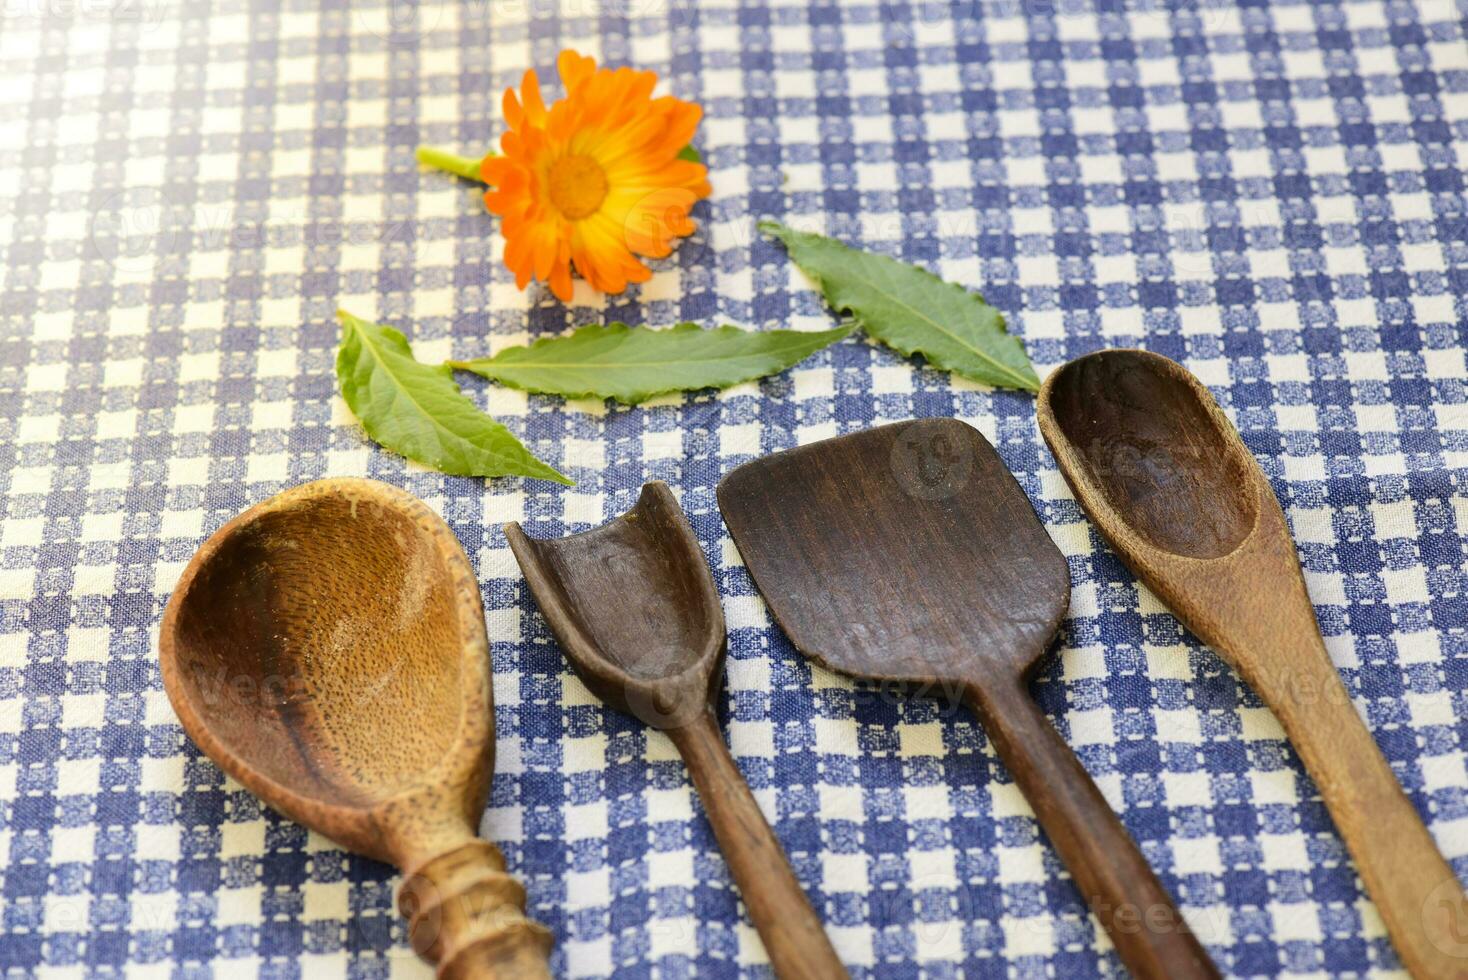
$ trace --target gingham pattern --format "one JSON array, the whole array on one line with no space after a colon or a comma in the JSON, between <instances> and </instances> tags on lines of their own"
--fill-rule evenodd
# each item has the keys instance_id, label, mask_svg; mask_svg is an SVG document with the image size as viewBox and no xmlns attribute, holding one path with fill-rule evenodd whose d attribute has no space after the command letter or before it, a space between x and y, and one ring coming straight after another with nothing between
<instances>
[{"instance_id":1,"label":"gingham pattern","mask_svg":"<svg viewBox=\"0 0 1468 980\"><path fill-rule=\"evenodd\" d=\"M1098 347L1142 345L1182 360L1211 385L1273 480L1292 523L1330 651L1380 743L1459 874L1468 874L1465 724L1468 660L1465 332L1468 303L1468 8L1456 2L853 2L721 0L428 0L402 4L155 0L14 0L0 23L0 961L8 975L426 976L391 909L392 875L267 812L186 742L161 690L154 646L162 603L204 535L245 506L293 483L327 475L372 475L419 493L450 521L480 573L493 649L499 732L498 781L483 825L529 888L531 913L556 933L555 969L569 976L763 976L769 969L669 742L602 708L566 670L511 561L499 524L517 518L537 537L585 529L629 507L645 479L673 484L718 574L731 631L724 718L729 741L842 955L859 978L1118 975L1122 969L972 721L810 669L771 625L718 518L712 490L722 473L757 454L911 415L956 415L983 430L1014 470L1072 564L1071 618L1037 694L1229 974L1389 975L1399 968L1315 792L1268 710L1124 571L1081 515L1038 437L1031 398L954 381L852 338L771 381L624 410L465 385L578 486L442 478L371 447L334 393L335 306L405 327L423 357L468 356L602 319L823 328L830 317L779 249L757 239L753 220L769 214L926 264L1006 309L1041 371ZM667 89L707 107L698 142L713 170L702 228L644 287L604 300L579 285L574 305L517 292L499 261L502 244L469 185L416 169L415 143L482 146L498 133L499 92L564 47L660 70Z\"/></svg>"}]
</instances>

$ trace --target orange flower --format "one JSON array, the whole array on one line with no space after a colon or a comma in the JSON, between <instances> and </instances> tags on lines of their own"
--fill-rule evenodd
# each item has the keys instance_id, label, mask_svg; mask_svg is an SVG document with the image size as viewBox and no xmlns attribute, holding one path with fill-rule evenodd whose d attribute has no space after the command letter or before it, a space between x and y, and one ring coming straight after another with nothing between
<instances>
[{"instance_id":1,"label":"orange flower","mask_svg":"<svg viewBox=\"0 0 1468 980\"><path fill-rule=\"evenodd\" d=\"M696 201L711 194L706 166L680 157L702 117L701 107L670 96L653 98L656 72L597 68L593 60L565 49L557 60L567 97L546 108L535 71L526 71L518 97L514 89L506 90L503 107L509 129L501 138L502 155L484 157L479 174L490 188L483 197L489 211L501 217L506 244L505 261L523 290L532 278L548 282L553 293L565 302L572 296L571 267L598 290L617 294L630 282L645 282L652 274L637 256L660 258L669 254L675 237L689 235L695 228L687 214Z\"/></svg>"}]
</instances>

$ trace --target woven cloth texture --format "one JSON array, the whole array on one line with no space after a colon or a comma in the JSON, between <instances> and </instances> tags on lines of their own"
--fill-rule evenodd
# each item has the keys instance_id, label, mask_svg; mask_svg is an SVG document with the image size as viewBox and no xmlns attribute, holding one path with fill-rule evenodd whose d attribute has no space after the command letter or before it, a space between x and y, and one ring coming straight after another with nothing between
<instances>
[{"instance_id":1,"label":"woven cloth texture","mask_svg":"<svg viewBox=\"0 0 1468 980\"><path fill-rule=\"evenodd\" d=\"M713 487L734 465L782 448L913 416L956 416L983 431L1015 473L1069 563L1075 591L1059 642L1033 688L1226 973L1241 976L1402 975L1318 794L1267 708L1128 573L1082 515L1037 432L1033 398L955 380L853 336L780 376L724 391L668 396L635 410L535 396L466 378L465 390L578 485L443 477L373 447L342 404L333 377L337 306L403 328L422 359L468 358L595 321L825 329L833 317L756 220L767 215L924 265L1004 309L1041 372L1095 348L1141 346L1181 360L1210 386L1270 478L1291 523L1330 654L1386 756L1459 874L1468 876L1468 591L1465 587L1468 295L1468 5L1450 0L1122 0L934 3L809 0L287 0L14 0L0 21L0 964L7 976L427 977L392 907L394 874L282 819L225 776L184 737L160 684L156 630L171 587L203 538L244 507L292 484L329 475L371 476L410 489L442 513L465 546L482 585L498 706L498 772L482 827L529 889L529 912L555 932L558 976L761 977L771 972L670 742L601 706L568 671L511 558L500 525L519 519L533 537L582 531L630 508L644 480L667 480L691 519L724 597L730 648L719 717L734 754L855 977L1115 977L1125 972L973 718L810 667L773 626L717 514ZM662 89L706 107L696 142L710 166L714 194L695 211L701 230L626 295L520 293L500 261L503 244L473 185L415 165L420 141L476 152L499 139L501 93L530 66L550 80L561 47L660 72Z\"/></svg>"}]
</instances>

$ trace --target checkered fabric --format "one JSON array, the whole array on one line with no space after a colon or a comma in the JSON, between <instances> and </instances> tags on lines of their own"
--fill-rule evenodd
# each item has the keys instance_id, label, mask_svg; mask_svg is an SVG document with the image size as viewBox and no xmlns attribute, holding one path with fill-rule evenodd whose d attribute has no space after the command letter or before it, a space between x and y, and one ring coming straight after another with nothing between
<instances>
[{"instance_id":1,"label":"checkered fabric","mask_svg":"<svg viewBox=\"0 0 1468 980\"><path fill-rule=\"evenodd\" d=\"M155 642L162 607L184 563L207 534L250 503L312 477L363 474L409 488L446 516L479 571L493 651L499 770L483 827L528 887L530 913L553 929L562 976L765 977L770 969L670 742L600 705L567 670L506 549L504 520L544 537L590 528L631 506L644 480L670 482L695 526L725 598L731 645L720 713L731 748L855 977L1081 977L1124 972L981 731L969 717L864 686L805 664L771 623L718 517L713 487L730 468L762 453L910 416L959 416L997 445L1071 563L1073 605L1035 694L1113 804L1226 973L1243 976L1394 975L1400 968L1317 794L1268 709L1126 572L1081 514L1038 435L1032 398L956 381L854 337L769 380L627 408L540 398L466 379L466 390L578 485L444 478L371 446L334 391L335 307L404 327L423 358L470 357L593 321L825 328L832 320L815 293L753 223L768 215L924 264L1003 308L1041 370L1102 346L1143 346L1181 360L1210 385L1269 475L1292 524L1329 649L1369 725L1448 858L1468 877L1468 586L1465 582L1468 296L1468 5L1450 0L1049 0L940 3L917 0L321 0L9 0L0 26L0 964L9 976L427 977L392 909L393 873L281 819L223 775L185 739L160 685ZM573 304L516 291L474 187L414 165L418 142L478 149L498 137L500 92L564 47L660 71L666 89L707 108L697 141L713 171L700 227L642 288L603 298L579 283Z\"/></svg>"}]
</instances>

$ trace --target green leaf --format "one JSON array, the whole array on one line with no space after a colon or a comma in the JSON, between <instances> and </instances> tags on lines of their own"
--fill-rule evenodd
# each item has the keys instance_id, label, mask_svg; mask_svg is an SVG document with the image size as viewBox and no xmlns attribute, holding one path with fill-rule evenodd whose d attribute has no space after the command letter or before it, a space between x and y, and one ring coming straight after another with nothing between
<instances>
[{"instance_id":1,"label":"green leaf","mask_svg":"<svg viewBox=\"0 0 1468 980\"><path fill-rule=\"evenodd\" d=\"M857 250L821 235L797 231L775 221L761 221L759 230L782 241L792 259L815 283L837 313L847 313L872 336L908 356L919 352L933 365L991 386L1039 391L1039 380L1018 338L1007 333L1003 316L975 293L940 279L924 269L884 256Z\"/></svg>"},{"instance_id":2,"label":"green leaf","mask_svg":"<svg viewBox=\"0 0 1468 980\"><path fill-rule=\"evenodd\" d=\"M691 144L689 144L679 151L676 158L697 163L702 163L702 158L698 150Z\"/></svg>"},{"instance_id":3,"label":"green leaf","mask_svg":"<svg viewBox=\"0 0 1468 980\"><path fill-rule=\"evenodd\" d=\"M818 332L783 330L751 332L727 325L707 331L687 322L662 330L614 324L584 326L565 336L543 338L527 346L507 348L491 357L461 362L450 362L450 366L469 370L493 380L534 392L574 397L609 397L628 405L671 391L722 387L780 372L850 333L850 327Z\"/></svg>"},{"instance_id":4,"label":"green leaf","mask_svg":"<svg viewBox=\"0 0 1468 980\"><path fill-rule=\"evenodd\" d=\"M447 366L425 365L415 360L405 336L393 328L364 321L344 311L337 311L344 331L335 366L345 401L373 440L390 450L448 474L491 477L516 475L569 484L570 480L534 457L504 426L480 411L460 390Z\"/></svg>"}]
</instances>

